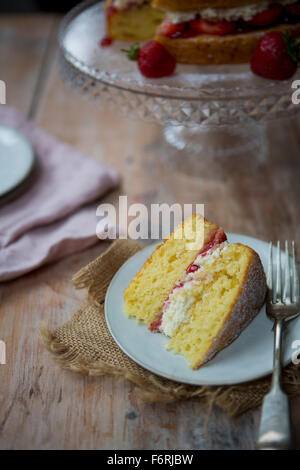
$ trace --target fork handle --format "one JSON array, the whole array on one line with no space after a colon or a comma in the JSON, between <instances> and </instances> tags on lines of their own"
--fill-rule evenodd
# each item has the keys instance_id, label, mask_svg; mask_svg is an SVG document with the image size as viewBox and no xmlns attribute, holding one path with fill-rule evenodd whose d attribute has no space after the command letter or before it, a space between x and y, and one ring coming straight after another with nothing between
<instances>
[{"instance_id":1,"label":"fork handle","mask_svg":"<svg viewBox=\"0 0 300 470\"><path fill-rule=\"evenodd\" d=\"M291 449L292 444L291 435L289 401L288 397L278 386L264 397L257 447L259 450L286 450Z\"/></svg>"},{"instance_id":2,"label":"fork handle","mask_svg":"<svg viewBox=\"0 0 300 470\"><path fill-rule=\"evenodd\" d=\"M281 353L282 335L284 324L282 320L277 320L274 325L275 329L274 342L274 365L271 388L270 392L266 395L263 401L257 448L263 450L290 449L292 444L290 420L289 400L287 395L281 390Z\"/></svg>"}]
</instances>

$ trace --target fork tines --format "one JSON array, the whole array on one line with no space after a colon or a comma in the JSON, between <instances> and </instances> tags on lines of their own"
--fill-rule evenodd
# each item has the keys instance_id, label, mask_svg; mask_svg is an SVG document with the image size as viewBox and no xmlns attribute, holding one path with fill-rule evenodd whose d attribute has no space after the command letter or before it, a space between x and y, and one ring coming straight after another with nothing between
<instances>
[{"instance_id":1,"label":"fork tines","mask_svg":"<svg viewBox=\"0 0 300 470\"><path fill-rule=\"evenodd\" d=\"M281 259L282 257L280 245L280 241L277 242L276 259L276 273L275 282L274 284L273 265L273 245L270 241L269 250L269 258L267 282L270 294L268 298L272 299L273 303L285 303L283 304L299 303L299 279L298 268L296 258L295 242L292 240L291 247L291 254L292 262L290 262L289 245L288 241L285 241L285 264L284 285L282 291L282 266Z\"/></svg>"}]
</instances>

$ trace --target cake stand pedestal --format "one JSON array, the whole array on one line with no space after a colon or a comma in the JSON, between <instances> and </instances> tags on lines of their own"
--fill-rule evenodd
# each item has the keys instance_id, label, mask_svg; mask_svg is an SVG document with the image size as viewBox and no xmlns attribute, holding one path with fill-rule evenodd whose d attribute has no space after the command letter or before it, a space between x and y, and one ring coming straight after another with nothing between
<instances>
[{"instance_id":1,"label":"cake stand pedestal","mask_svg":"<svg viewBox=\"0 0 300 470\"><path fill-rule=\"evenodd\" d=\"M292 94L291 81L279 82L269 81L253 75L248 65L204 66L178 65L173 76L160 79L150 80L145 78L139 73L136 63L129 60L121 50L129 45L118 41L109 47L100 47L100 40L105 34L105 19L102 5L94 0L81 3L66 16L60 28L59 36L60 48L59 67L62 78L69 86L102 107L113 107L125 116L158 123L163 126L163 134L170 150L164 150L165 161L184 172L207 177L218 175L220 169L225 167L229 170L250 161L254 169L262 164L268 152L268 144L264 124L269 120L293 116L299 112L300 107L292 103ZM299 69L293 80L300 78Z\"/></svg>"}]
</instances>

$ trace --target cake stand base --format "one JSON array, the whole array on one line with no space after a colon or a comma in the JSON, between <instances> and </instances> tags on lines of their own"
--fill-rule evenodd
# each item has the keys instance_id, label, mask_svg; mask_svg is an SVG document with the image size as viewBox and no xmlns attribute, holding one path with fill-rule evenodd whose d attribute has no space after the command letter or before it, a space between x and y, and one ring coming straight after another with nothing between
<instances>
[{"instance_id":1,"label":"cake stand base","mask_svg":"<svg viewBox=\"0 0 300 470\"><path fill-rule=\"evenodd\" d=\"M235 170L245 172L258 169L266 160L268 153L268 144L265 126L260 123L246 123L235 125L211 127L199 126L195 127L173 126L166 126L164 129L164 137L168 145L164 157L165 163L174 168L187 174L211 178L219 177L223 177Z\"/></svg>"}]
</instances>

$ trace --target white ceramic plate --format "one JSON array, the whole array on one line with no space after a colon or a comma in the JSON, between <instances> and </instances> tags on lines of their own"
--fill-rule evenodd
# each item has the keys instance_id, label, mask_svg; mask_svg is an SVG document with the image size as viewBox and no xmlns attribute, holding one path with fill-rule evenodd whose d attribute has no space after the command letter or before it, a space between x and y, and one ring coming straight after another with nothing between
<instances>
[{"instance_id":1,"label":"white ceramic plate","mask_svg":"<svg viewBox=\"0 0 300 470\"><path fill-rule=\"evenodd\" d=\"M11 128L4 126L0 126L0 197L5 195L10 191L16 188L19 184L23 182L32 170L34 161L34 153L32 148L29 143L22 134Z\"/></svg>"},{"instance_id":2,"label":"white ceramic plate","mask_svg":"<svg viewBox=\"0 0 300 470\"><path fill-rule=\"evenodd\" d=\"M232 344L217 354L214 359L196 371L190 369L184 357L166 351L164 347L169 339L163 335L151 333L144 324L140 324L133 319L128 319L123 310L123 294L126 287L158 244L157 243L144 249L136 254L125 263L114 276L107 292L105 303L105 313L107 325L111 334L118 345L131 359L148 370L158 375L180 382L196 385L216 385L240 383L252 380L269 374L272 369L273 335L272 330L272 322L266 317L265 306L253 321ZM235 234L227 234L229 242L238 242L248 245L258 252L266 271L268 258L268 243L251 237ZM284 342L284 364L290 362L293 353L292 344L294 340L300 340L300 317L289 322Z\"/></svg>"}]
</instances>

